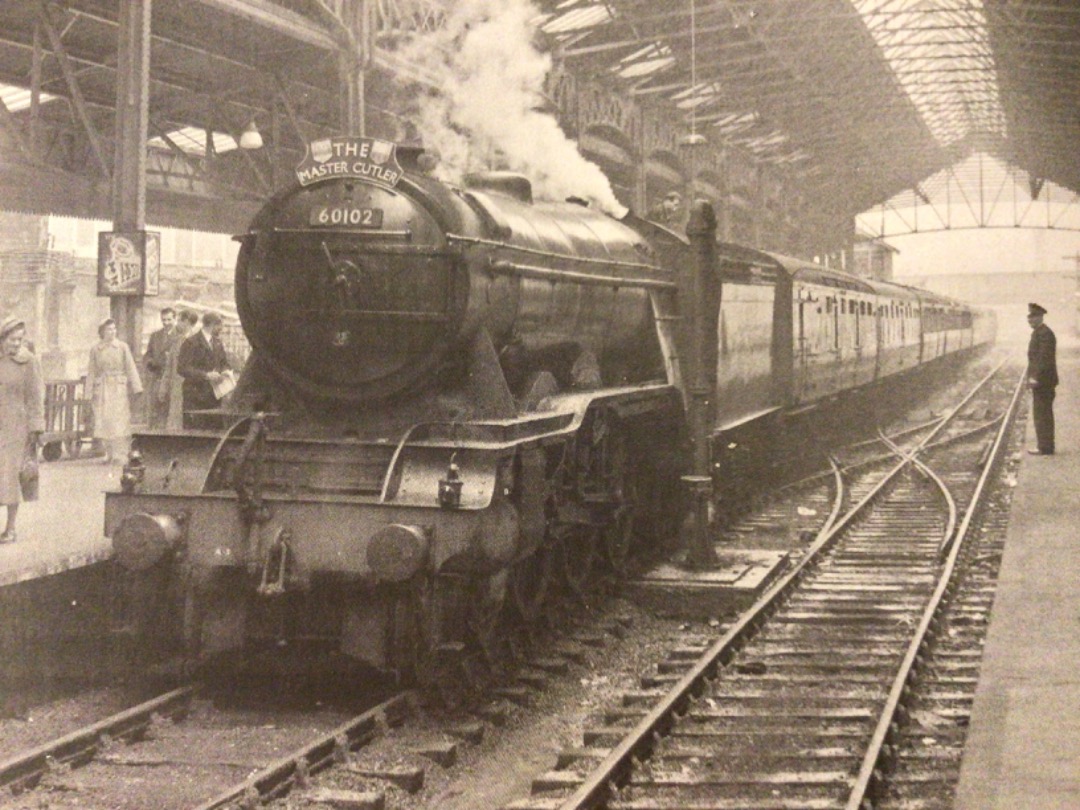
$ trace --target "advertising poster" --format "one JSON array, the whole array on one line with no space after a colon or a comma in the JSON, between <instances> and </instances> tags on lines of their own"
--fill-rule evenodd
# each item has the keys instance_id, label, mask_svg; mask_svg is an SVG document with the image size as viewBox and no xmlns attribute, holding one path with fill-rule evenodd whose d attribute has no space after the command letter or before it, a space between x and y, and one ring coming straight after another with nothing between
<instances>
[{"instance_id":1,"label":"advertising poster","mask_svg":"<svg viewBox=\"0 0 1080 810\"><path fill-rule=\"evenodd\" d=\"M121 296L158 295L160 278L160 233L137 231L133 232L100 232L98 243L98 296Z\"/></svg>"}]
</instances>

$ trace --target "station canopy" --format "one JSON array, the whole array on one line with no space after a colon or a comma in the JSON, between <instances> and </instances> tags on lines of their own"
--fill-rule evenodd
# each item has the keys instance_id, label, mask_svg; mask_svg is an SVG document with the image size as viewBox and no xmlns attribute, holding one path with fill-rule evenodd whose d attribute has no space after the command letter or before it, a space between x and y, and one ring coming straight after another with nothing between
<instances>
[{"instance_id":1,"label":"station canopy","mask_svg":"<svg viewBox=\"0 0 1080 810\"><path fill-rule=\"evenodd\" d=\"M643 103L673 108L684 122L688 139L746 149L761 162L785 167L797 177L807 196L856 215L905 191L976 152L986 153L1034 178L1080 193L1080 3L1064 0L532 0L538 42L575 72L613 82ZM306 139L341 130L340 79L343 53L356 52L369 70L365 93L371 114L394 115L388 76L438 84L398 55L397 44L415 31L439 26L454 0L153 0L149 137L160 153L154 197L193 195L247 203L266 196L285 167L296 164ZM29 210L82 198L71 190L81 182L97 188L110 174L116 102L119 1L113 0L9 0L0 11L0 188L21 184L17 207ZM59 178L69 193L36 199L27 188L42 177ZM258 153L236 147L252 121L265 148ZM161 212L187 210L179 202Z\"/></svg>"}]
</instances>

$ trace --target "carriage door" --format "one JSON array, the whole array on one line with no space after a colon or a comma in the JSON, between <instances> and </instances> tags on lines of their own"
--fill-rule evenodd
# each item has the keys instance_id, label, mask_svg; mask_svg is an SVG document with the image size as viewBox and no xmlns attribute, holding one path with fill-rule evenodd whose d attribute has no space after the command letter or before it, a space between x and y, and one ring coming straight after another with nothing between
<instances>
[{"instance_id":1,"label":"carriage door","mask_svg":"<svg viewBox=\"0 0 1080 810\"><path fill-rule=\"evenodd\" d=\"M825 322L821 314L821 298L814 298L808 287L798 286L794 292L797 309L795 313L795 395L800 402L807 400L811 392L810 380L814 378L811 367L815 352L821 351L820 336L814 334L814 329L821 329L821 324ZM814 307L820 308L815 317Z\"/></svg>"},{"instance_id":2,"label":"carriage door","mask_svg":"<svg viewBox=\"0 0 1080 810\"><path fill-rule=\"evenodd\" d=\"M880 379L882 375L881 362L885 346L885 325L884 321L885 313L885 306L878 301L874 307L875 317L875 347L874 380Z\"/></svg>"},{"instance_id":3,"label":"carriage door","mask_svg":"<svg viewBox=\"0 0 1080 810\"><path fill-rule=\"evenodd\" d=\"M795 336L796 342L796 358L795 371L796 379L795 392L797 397L801 400L805 394L805 389L807 376L808 346L808 338L806 332L806 309L810 295L808 291L801 287L796 291L797 309L797 320Z\"/></svg>"}]
</instances>

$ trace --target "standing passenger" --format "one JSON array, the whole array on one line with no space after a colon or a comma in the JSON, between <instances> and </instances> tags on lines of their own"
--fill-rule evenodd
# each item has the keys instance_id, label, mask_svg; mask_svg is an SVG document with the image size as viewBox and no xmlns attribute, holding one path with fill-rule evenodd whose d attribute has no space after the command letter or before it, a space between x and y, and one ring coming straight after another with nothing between
<instances>
[{"instance_id":1,"label":"standing passenger","mask_svg":"<svg viewBox=\"0 0 1080 810\"><path fill-rule=\"evenodd\" d=\"M199 320L198 315L190 309L185 309L180 312L177 323L167 346L165 370L159 392L159 398L164 401L167 412L166 427L170 430L178 430L183 428L183 411L182 388L183 379L178 375L178 362L179 350L185 339L196 331Z\"/></svg>"},{"instance_id":2,"label":"standing passenger","mask_svg":"<svg viewBox=\"0 0 1080 810\"><path fill-rule=\"evenodd\" d=\"M167 422L168 397L159 397L159 391L165 384L165 369L167 349L174 332L174 326L176 321L175 310L166 306L160 313L162 328L151 334L143 360L146 383L146 411L149 429L163 429Z\"/></svg>"},{"instance_id":3,"label":"standing passenger","mask_svg":"<svg viewBox=\"0 0 1080 810\"><path fill-rule=\"evenodd\" d=\"M681 218L682 198L679 192L673 190L668 192L665 196L650 212L649 218L670 228L678 226Z\"/></svg>"},{"instance_id":4,"label":"standing passenger","mask_svg":"<svg viewBox=\"0 0 1080 810\"><path fill-rule=\"evenodd\" d=\"M1035 455L1053 455L1055 451L1055 430L1053 404L1058 377L1056 366L1056 338L1052 330L1042 322L1047 310L1036 303L1029 303L1028 323L1032 330L1028 351L1028 385L1032 391L1032 413L1038 447L1029 449L1029 453Z\"/></svg>"},{"instance_id":5,"label":"standing passenger","mask_svg":"<svg viewBox=\"0 0 1080 810\"><path fill-rule=\"evenodd\" d=\"M25 326L21 319L12 316L0 321L0 502L6 506L6 521L4 530L0 537L0 543L10 543L16 540L16 519L21 499L20 472L28 455L36 459L37 444L40 434L44 429L44 388L38 359L24 346Z\"/></svg>"},{"instance_id":6,"label":"standing passenger","mask_svg":"<svg viewBox=\"0 0 1080 810\"><path fill-rule=\"evenodd\" d=\"M218 400L214 392L214 384L220 381L224 372L229 369L228 359L220 336L223 326L222 317L209 311L203 317L203 328L185 339L179 351L178 362L178 373L184 380L182 388L183 398L184 427L194 427L192 411L216 409Z\"/></svg>"},{"instance_id":7,"label":"standing passenger","mask_svg":"<svg viewBox=\"0 0 1080 810\"><path fill-rule=\"evenodd\" d=\"M105 452L104 462L108 463L117 457L122 461L126 456L131 430L130 396L142 392L142 384L130 349L126 343L117 339L117 328L114 320L110 318L100 324L98 330L101 341L91 349L86 384L91 387L94 418L94 437L103 441Z\"/></svg>"}]
</instances>

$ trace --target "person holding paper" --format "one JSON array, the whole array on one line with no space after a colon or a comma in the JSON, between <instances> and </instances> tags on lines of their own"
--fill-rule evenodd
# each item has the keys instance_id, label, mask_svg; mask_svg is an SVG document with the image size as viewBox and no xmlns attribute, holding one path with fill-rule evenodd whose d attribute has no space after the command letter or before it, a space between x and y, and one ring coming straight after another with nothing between
<instances>
[{"instance_id":1,"label":"person holding paper","mask_svg":"<svg viewBox=\"0 0 1080 810\"><path fill-rule=\"evenodd\" d=\"M182 393L184 418L183 423L185 428L192 428L197 419L192 412L216 409L221 400L231 389L232 376L225 349L220 337L223 326L222 317L210 311L203 316L202 328L185 339L180 348L177 363L178 374L183 378Z\"/></svg>"}]
</instances>

